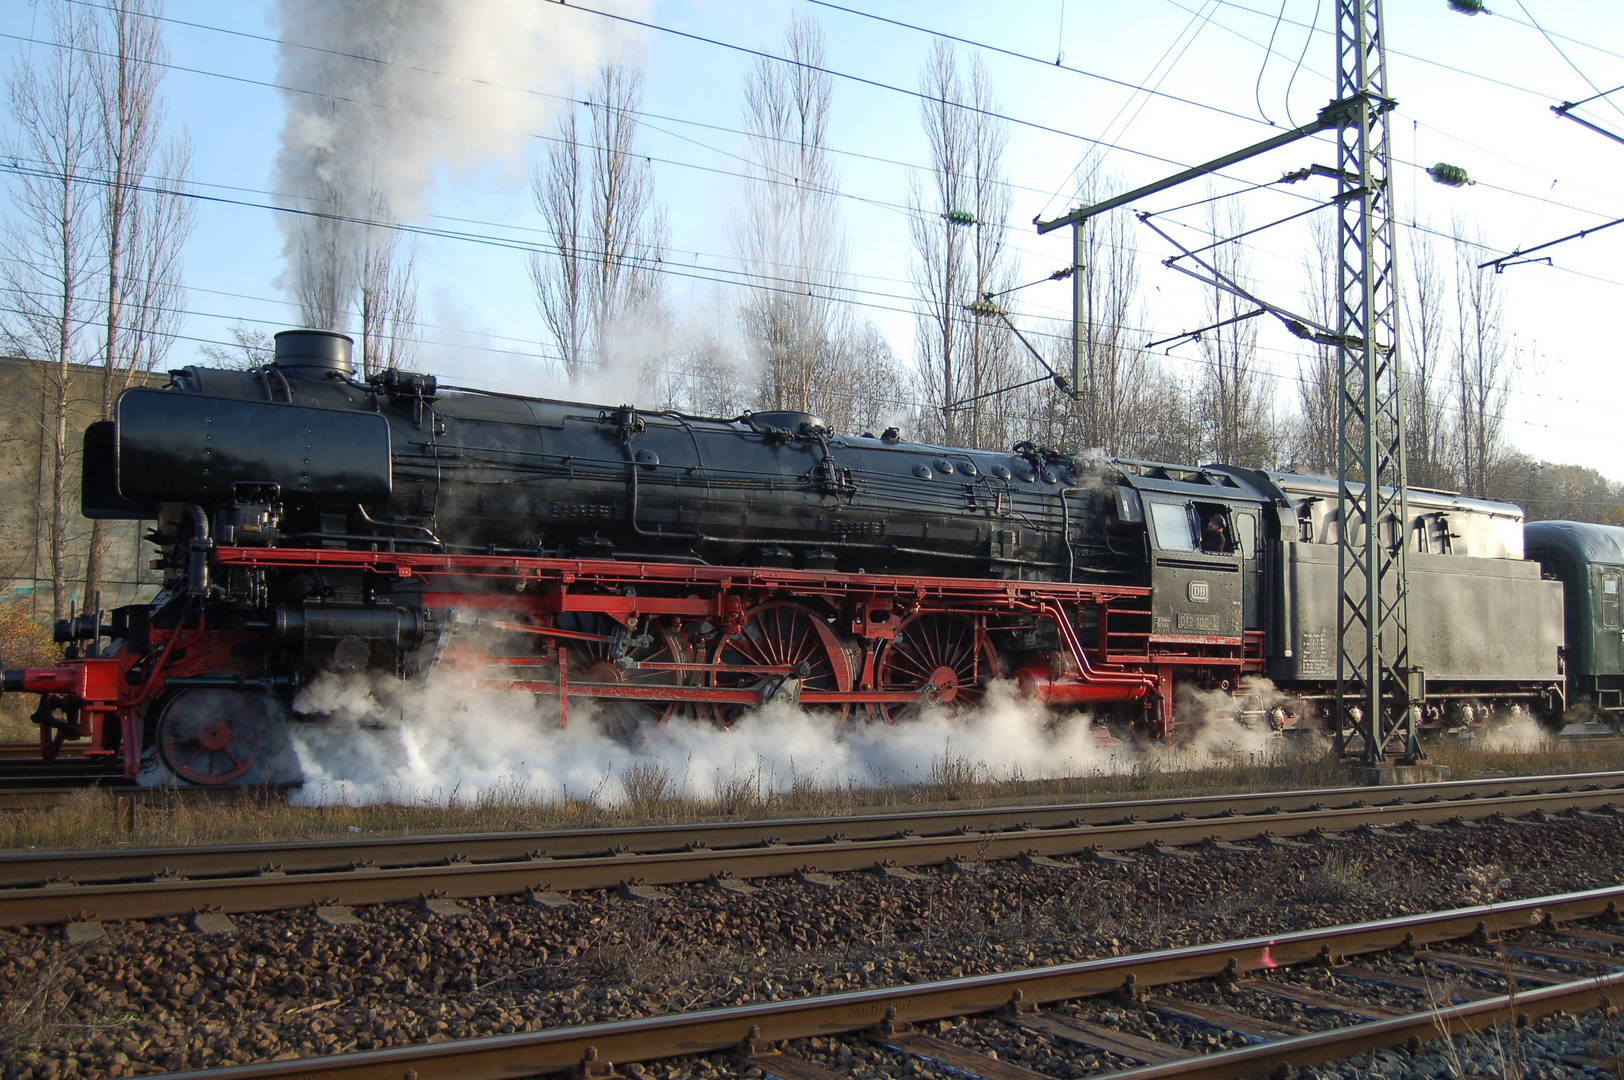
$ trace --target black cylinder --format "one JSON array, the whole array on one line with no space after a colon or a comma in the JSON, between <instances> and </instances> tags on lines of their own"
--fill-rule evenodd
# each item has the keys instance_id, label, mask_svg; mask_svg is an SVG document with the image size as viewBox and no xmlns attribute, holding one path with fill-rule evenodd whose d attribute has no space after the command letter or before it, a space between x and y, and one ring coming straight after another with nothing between
<instances>
[{"instance_id":1,"label":"black cylinder","mask_svg":"<svg viewBox=\"0 0 1624 1080\"><path fill-rule=\"evenodd\" d=\"M342 333L318 330L286 330L274 335L274 362L277 367L307 377L323 377L327 372L348 375L354 370L351 359L352 339Z\"/></svg>"}]
</instances>

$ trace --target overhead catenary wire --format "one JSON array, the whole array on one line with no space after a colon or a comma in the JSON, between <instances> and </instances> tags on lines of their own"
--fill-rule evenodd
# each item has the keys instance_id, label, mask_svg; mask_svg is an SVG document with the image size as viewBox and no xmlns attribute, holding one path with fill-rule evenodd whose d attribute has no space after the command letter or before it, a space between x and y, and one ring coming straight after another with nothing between
<instances>
[{"instance_id":1,"label":"overhead catenary wire","mask_svg":"<svg viewBox=\"0 0 1624 1080\"><path fill-rule=\"evenodd\" d=\"M247 84L264 86L270 88L295 92L334 101L374 108L385 109L404 112L410 115L424 116L427 115L413 110L391 106L379 105L375 103L346 98L310 89L289 87L266 80L259 80L200 69L171 64L159 65L173 70L210 77L214 77ZM880 200L831 189L832 193L840 197L860 202L865 202L901 213L913 213L914 209L903 204L890 203ZM699 165L695 163L678 161L664 158L650 158L663 164L667 164L677 167L690 168L725 175L729 175L743 179L750 179L741 174L732 172L728 170L720 170L713 167ZM1536 199L1540 197L1511 189L1485 183L1485 186L1492 187L1497 190L1527 198ZM312 49L316 51L326 52L342 56L350 56L355 55L316 46L295 45L295 47ZM557 141L553 137L527 132L519 132L514 133L545 141ZM254 35L239 31L229 31L224 30L220 31L268 41L274 40L261 35ZM561 100L582 103L579 99L570 98L560 95L553 95L538 91L525 91L541 94L550 97L557 97ZM73 0L73 2L87 6L102 7L91 0ZM1599 218L1606 218L1612 216L1599 211L1583 211L1593 214ZM693 122L680 118L659 117L673 122L688 123ZM706 125L715 127L719 130L729 131L742 134L742 132L719 125ZM1006 223L992 223L994 227L1002 228L1008 230L1014 228ZM206 24L188 23L190 25L206 29L219 29ZM417 68L413 67L412 70L418 70L432 74L444 74L431 69ZM923 169L923 166L910 166L906 163L891 162L906 167ZM18 35L0 33L0 37L6 37L17 39ZM1400 162L1415 168L1423 168L1423 167L1410 162ZM372 62L383 64L394 64L390 61L373 60ZM1038 189L1025 188L1028 192L1037 193ZM1294 192L1286 193L1300 198L1304 197ZM706 147L714 152L727 153L710 147ZM1177 162L1170 162L1165 159L1158 159L1170 164L1181 164ZM1222 0L1222 2L1235 6L1231 0ZM1242 7L1242 10L1257 12L1252 9ZM903 92L917 96L916 92L908 91ZM465 78L462 76L445 76L452 78ZM639 113L639 115L659 115L655 114ZM489 83L489 85L496 85L500 86L504 84ZM80 51L95 52L91 50L81 49ZM1234 180L1234 178L1222 177L1227 180ZM1252 44L1261 46L1255 40ZM369 59L364 57L355 57L359 59ZM1570 209L1581 209L1574 207L1566 207ZM841 152L832 148L832 152ZM1204 7L1208 0L1203 0ZM1213 174L1218 177L1223 174ZM38 43L42 44L53 44L51 43ZM1252 123L1258 123L1254 119ZM768 56L772 54L761 54ZM1440 132L1447 135L1447 132Z\"/></svg>"},{"instance_id":2,"label":"overhead catenary wire","mask_svg":"<svg viewBox=\"0 0 1624 1080\"><path fill-rule=\"evenodd\" d=\"M1434 231L1435 235L1444 236L1446 234L1438 233ZM1513 194L1524 194L1519 192L1513 192ZM675 163L680 165L685 163L679 163ZM687 121L678 121L681 122L689 122ZM716 170L720 172L724 170ZM1617 284L1616 282L1612 284Z\"/></svg>"},{"instance_id":3,"label":"overhead catenary wire","mask_svg":"<svg viewBox=\"0 0 1624 1080\"><path fill-rule=\"evenodd\" d=\"M1289 0L1281 0L1280 10L1271 29L1269 40L1265 48L1264 55L1260 63L1254 89L1254 98L1259 114L1270 126L1274 126L1264 109L1261 97L1261 88L1264 75L1267 70L1269 57L1273 54L1273 47L1285 13Z\"/></svg>"},{"instance_id":4,"label":"overhead catenary wire","mask_svg":"<svg viewBox=\"0 0 1624 1080\"><path fill-rule=\"evenodd\" d=\"M803 295L805 284L797 279L780 278L729 271L717 271L735 276L724 278L681 269L662 262L649 268L663 274L790 295ZM523 251L545 249L547 245L455 230L441 230L406 224L376 222L357 217L349 220L375 227ZM916 313L915 298L907 295L834 286L825 299L880 311L911 315ZM210 201L277 211L325 216L318 212L294 210L270 204L210 196L190 195ZM1174 224L1209 237L1215 235L1209 230L1174 220ZM1057 341L1069 341L1069 336L1034 331L1035 336ZM1062 316L1028 315L1043 320L1068 323L1070 319ZM1459 238L1423 227L1426 232L1458 242ZM1267 351L1296 357L1302 354L1289 350L1267 349ZM1468 245L1488 251L1487 245L1473 242ZM1282 378L1290 377L1271 372L1269 377ZM760 281L743 280L751 276L764 278ZM1623 288L1624 282L1608 282ZM1154 333L1138 327L1138 333ZM877 302L880 300L896 301L891 304Z\"/></svg>"},{"instance_id":5,"label":"overhead catenary wire","mask_svg":"<svg viewBox=\"0 0 1624 1080\"><path fill-rule=\"evenodd\" d=\"M1315 0L1315 10L1309 27L1309 31L1305 36L1303 47L1299 55L1291 77L1288 81L1284 96L1284 104L1289 126L1294 127L1298 126L1292 114L1291 107L1291 96L1297 76L1303 71L1308 50L1313 41L1314 35L1314 29L1318 24L1321 8L1321 0Z\"/></svg>"},{"instance_id":6,"label":"overhead catenary wire","mask_svg":"<svg viewBox=\"0 0 1624 1080\"><path fill-rule=\"evenodd\" d=\"M324 46L287 40L242 30L163 15L152 15L155 20L201 30L388 67L397 67L414 72L546 98L574 106L602 105L588 100L474 76L447 72L432 68L373 57ZM612 107L614 111L637 118L652 130L661 130L645 123L650 120L687 125L737 135L748 135L786 144L795 144L793 139L747 132L731 126L664 114L645 109ZM381 108L373 103L341 98L306 88L299 88L170 64L160 66L185 73L225 78L285 91L311 95L349 103ZM830 154L891 165L916 171L928 171L929 167L884 156L831 146L826 148ZM1045 194L1044 190L1005 180L994 180L994 185L1036 195ZM1128 82L1064 67L1136 90L1153 93L1153 89ZM101 0L66 0L70 3L100 10L109 10ZM1173 97L1181 103L1228 113L1200 101ZM962 39L978 48L996 51L994 47ZM1245 114L1231 113L1241 119L1258 122ZM55 44L28 38L28 44ZM18 35L0 34L20 41ZM912 25L898 22L901 27Z\"/></svg>"},{"instance_id":7,"label":"overhead catenary wire","mask_svg":"<svg viewBox=\"0 0 1624 1080\"><path fill-rule=\"evenodd\" d=\"M1090 78L1111 85L1257 124L1257 118L1210 103L1165 92L1096 72L1048 61L1041 57L914 23L857 9L827 0L803 0L809 4L905 29L960 44L986 52L1033 63Z\"/></svg>"},{"instance_id":8,"label":"overhead catenary wire","mask_svg":"<svg viewBox=\"0 0 1624 1080\"><path fill-rule=\"evenodd\" d=\"M920 413L942 409L942 405L922 398L898 396L882 400L884 404L900 405ZM164 336L176 341L235 348L236 342L176 332L165 332ZM1503 411L1490 414L1491 418L1534 428L1550 429L1551 425L1515 416ZM1185 366L1200 368L1216 368L1216 362L1198 356L1170 355L1166 357ZM1295 374L1263 369L1254 372L1258 377L1294 386L1299 380ZM830 387L829 392L849 400L863 400L871 395L866 391L845 391ZM1069 336L1039 331L1026 331L1033 336L1048 340L1069 342ZM1035 423L1053 419L1046 413L1022 413L1018 418ZM102 325L99 319L84 318L73 321L84 328L94 329ZM504 353L517 359L550 359L561 362L561 358L516 353ZM1460 406L1447 402L1440 402L1438 406L1446 412L1460 413ZM694 375L698 369L672 366L673 374ZM589 370L602 370L602 366L597 360L587 359L583 366ZM0 305L0 313L22 314L22 309ZM482 380L460 374L457 379L477 386ZM1032 383L1053 382L1052 375L1046 374ZM502 389L499 385L486 383L485 389ZM275 325L266 320L249 320L267 325ZM1279 352L1283 351L1259 347L1263 351ZM10 291L0 286L0 292ZM436 344L418 341L417 344ZM1138 333L1149 332L1137 328Z\"/></svg>"},{"instance_id":9,"label":"overhead catenary wire","mask_svg":"<svg viewBox=\"0 0 1624 1080\"><path fill-rule=\"evenodd\" d=\"M154 16L156 19L190 27L271 43L309 50L386 66L400 66L410 70L442 77L462 80L551 98L578 105L586 105L590 102L565 95L553 94L531 88L519 87L473 76L457 75L415 65L406 65L396 61L384 60L325 47L295 42L286 42L264 35L192 21L176 19L169 16ZM305 88L291 87L265 80L258 80L195 68L191 68L173 64L162 64L165 68L187 73L219 78L320 97L330 100L370 107L405 112L412 115L427 116L427 114L391 106L378 105L377 103L345 98ZM746 134L738 129L716 124L711 124L686 118L668 116L643 110L619 110L641 117L645 117L664 121L704 127L735 134ZM871 155L860 154L834 147L828 148L831 153L856 156L918 170L925 170L927 167ZM791 62L770 54L752 50L681 31L672 32L728 48L734 48L749 52L786 63ZM1248 7L1233 0L1202 0L1203 8L1209 2L1222 4L1236 9L1254 14L1267 16L1267 13ZM69 2L84 6L106 10L106 5L96 0L69 0ZM967 38L957 38L980 49L996 50L996 47ZM1041 193L1041 189L1020 186L1006 181L1004 184L1014 190L1022 190L1035 194ZM875 83L886 89L893 90L916 97L920 96L918 92L892 86ZM1224 29L1260 48L1264 48L1262 44L1228 27ZM894 22L898 25L916 29L923 33L934 33L934 31L896 20L884 20ZM1123 83L1137 90L1148 93L1152 92L1154 88L1128 83ZM1528 198L1537 198L1539 197L1505 188L1497 188L1500 190ZM1425 124L1428 128L1448 137L1453 137L1449 133L1430 124ZM19 35L0 33L0 37L23 40ZM1512 86L1529 94L1539 94L1541 93L1524 87ZM692 163L664 161L662 162L679 166L692 166ZM1311 33L1328 33L1319 30L1311 24L1307 26ZM527 132L515 132L534 138L547 138ZM1064 133L1069 138L1079 138L1087 141L1085 137L1070 133ZM1236 114L1252 123L1260 123L1254 118ZM28 39L28 44L56 44L48 42L38 42ZM611 18L624 18L611 13L599 13ZM859 76L847 76L838 72L832 74L861 80ZM706 148L719 153L730 153L706 146ZM1588 211L1599 216L1607 216L1598 211ZM1169 164L1180 164L1176 162L1169 162L1164 159L1157 159ZM1044 63L1039 58L1030 58L1035 62ZM902 204L885 204L894 207L900 207ZM1012 53L1010 54L1024 57L1026 54ZM1129 150L1129 152L1142 154L1142 152ZM1026 123L1025 121L1015 120L1016 123ZM859 201L868 201L859 196ZM1397 53L1401 55L1409 56L1409 54ZM1611 52L1607 55L1619 55ZM1464 72L1468 74L1476 75L1476 73ZM692 167L705 168L701 165ZM1411 57L1418 60L1424 58ZM1574 40L1569 37L1564 40ZM1514 164L1510 159L1504 159ZM668 29L662 27L656 29ZM1200 12L1194 13L1199 16ZM1300 23L1294 25L1305 25ZM108 55L103 53L98 55Z\"/></svg>"},{"instance_id":10,"label":"overhead catenary wire","mask_svg":"<svg viewBox=\"0 0 1624 1080\"><path fill-rule=\"evenodd\" d=\"M1624 106L1613 100L1584 71L1557 43L1554 37L1544 29L1529 11L1522 0L1514 0L1534 28L1539 32L1558 54L1591 89L1594 93L1594 97L1590 99L1601 98L1607 101L1620 115L1624 117Z\"/></svg>"},{"instance_id":11,"label":"overhead catenary wire","mask_svg":"<svg viewBox=\"0 0 1624 1080\"><path fill-rule=\"evenodd\" d=\"M290 86L268 80L257 79L170 63L157 63L153 65L177 72L221 79L242 84L253 85L314 97L333 102L383 110L399 112L427 119L449 120L449 117L439 117L416 110L346 97L308 88ZM918 212L912 207L834 189L819 189L844 199L865 203L901 213L912 214ZM737 172L666 158L643 154L647 160L676 167L710 172L746 180L756 179ZM682 118L671 118L640 110L623 110L618 111L641 117L652 117L678 123L699 123ZM512 129L497 129L508 131L529 138L547 142L558 142L557 137ZM871 155L862 155L872 160L877 160L915 170L928 171L927 167L889 159L877 158ZM555 98L577 105L590 105L591 102L560 95L547 94L540 91L527 91ZM1024 187L1005 181L998 181L998 185L1035 194L1042 193L1037 189ZM699 143L694 140L687 140L714 152L738 159L738 155ZM295 46L342 56L352 55L334 50L311 46ZM699 124L708 127L736 134L748 133L721 125ZM80 46L75 46L77 51L105 57L110 54ZM1019 228L1008 223L990 223L994 227L1007 230ZM767 181L782 186L798 186L800 181ZM22 40L19 35L0 32L0 38ZM63 47L52 42L36 42L29 38L29 43ZM86 0L72 0L87 6L101 6ZM1156 158L1160 162L1166 164L1179 164L1168 159ZM433 74L442 74L429 69L411 68ZM188 23L190 25L213 29L202 24ZM267 40L262 35L244 35ZM837 148L830 148L833 153L844 153ZM372 61L381 64L390 64L390 61ZM652 130L662 130L646 124ZM464 78L461 76L446 76L453 78ZM916 95L914 91L901 91ZM493 86L503 84L486 83ZM300 197L289 195L290 199ZM221 32L240 33L236 31ZM1130 150L1131 153L1142 153Z\"/></svg>"}]
</instances>

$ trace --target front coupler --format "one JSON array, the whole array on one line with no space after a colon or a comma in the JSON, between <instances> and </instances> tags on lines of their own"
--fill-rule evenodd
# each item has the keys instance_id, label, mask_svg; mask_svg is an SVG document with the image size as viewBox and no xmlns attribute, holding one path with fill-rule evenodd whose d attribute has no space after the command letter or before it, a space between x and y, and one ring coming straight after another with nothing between
<instances>
[{"instance_id":1,"label":"front coupler","mask_svg":"<svg viewBox=\"0 0 1624 1080\"><path fill-rule=\"evenodd\" d=\"M132 779L139 766L140 737L137 732L132 744L120 721L120 685L124 678L120 663L113 658L88 658L56 667L0 670L0 688L7 692L37 694L41 699L31 718L40 728L41 758L54 760L68 739L90 738L85 754L97 756L125 750L125 774Z\"/></svg>"}]
</instances>

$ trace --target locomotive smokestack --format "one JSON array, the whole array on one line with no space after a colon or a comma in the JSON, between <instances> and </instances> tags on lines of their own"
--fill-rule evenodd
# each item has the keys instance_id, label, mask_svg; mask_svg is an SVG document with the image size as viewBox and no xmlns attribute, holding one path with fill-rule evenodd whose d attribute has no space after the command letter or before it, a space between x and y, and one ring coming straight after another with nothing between
<instances>
[{"instance_id":1,"label":"locomotive smokestack","mask_svg":"<svg viewBox=\"0 0 1624 1080\"><path fill-rule=\"evenodd\" d=\"M307 378L325 378L330 372L348 377L353 371L351 357L352 339L344 334L320 330L285 330L274 335L274 364L290 374Z\"/></svg>"}]
</instances>

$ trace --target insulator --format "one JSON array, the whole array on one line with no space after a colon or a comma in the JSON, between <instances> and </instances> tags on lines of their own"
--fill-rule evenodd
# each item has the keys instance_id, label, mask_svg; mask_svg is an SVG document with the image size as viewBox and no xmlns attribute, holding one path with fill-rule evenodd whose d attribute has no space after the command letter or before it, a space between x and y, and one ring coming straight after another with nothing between
<instances>
[{"instance_id":1,"label":"insulator","mask_svg":"<svg viewBox=\"0 0 1624 1080\"><path fill-rule=\"evenodd\" d=\"M1427 170L1428 175L1436 182L1443 185L1453 187L1461 187L1473 183L1465 169L1458 166L1439 162Z\"/></svg>"},{"instance_id":2,"label":"insulator","mask_svg":"<svg viewBox=\"0 0 1624 1080\"><path fill-rule=\"evenodd\" d=\"M959 209L948 210L944 217L950 224L959 225L970 225L976 222L975 216L971 212Z\"/></svg>"},{"instance_id":3,"label":"insulator","mask_svg":"<svg viewBox=\"0 0 1624 1080\"><path fill-rule=\"evenodd\" d=\"M1486 8L1483 0L1448 0L1448 4L1454 11L1469 15L1474 15L1486 12Z\"/></svg>"}]
</instances>

